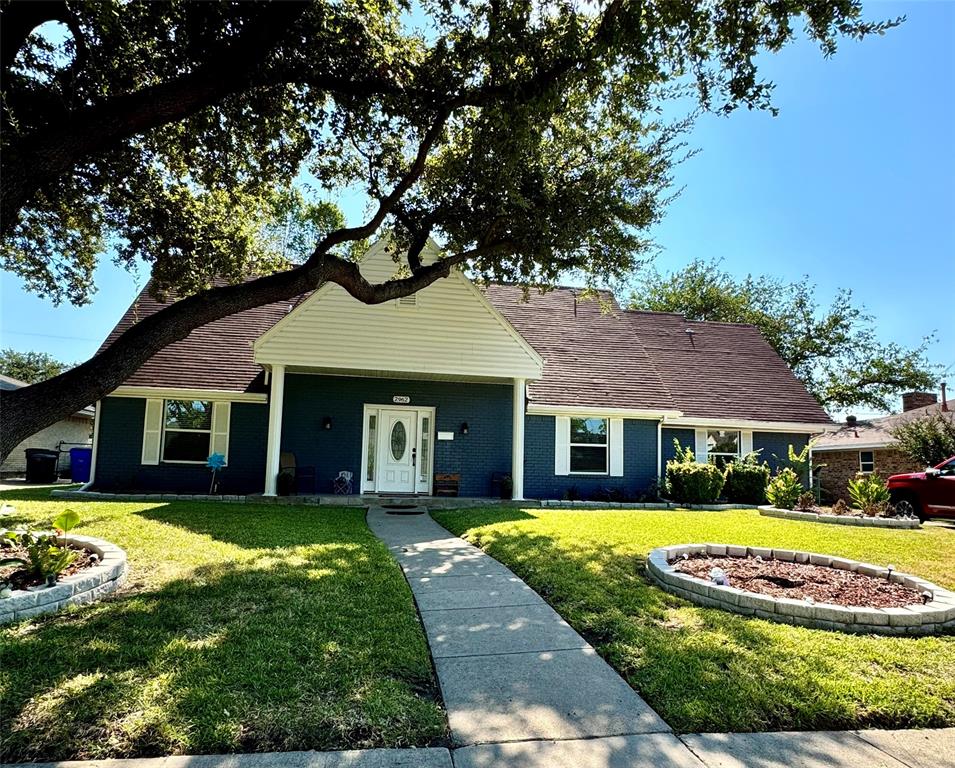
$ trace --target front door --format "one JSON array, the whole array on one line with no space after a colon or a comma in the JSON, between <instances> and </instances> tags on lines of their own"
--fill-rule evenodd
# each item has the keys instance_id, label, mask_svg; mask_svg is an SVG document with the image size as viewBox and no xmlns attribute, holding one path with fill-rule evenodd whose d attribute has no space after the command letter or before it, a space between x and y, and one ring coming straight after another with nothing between
<instances>
[{"instance_id":1,"label":"front door","mask_svg":"<svg viewBox=\"0 0 955 768\"><path fill-rule=\"evenodd\" d=\"M379 416L377 464L377 490L381 493L414 493L416 488L417 416L415 410L392 410L382 409Z\"/></svg>"}]
</instances>

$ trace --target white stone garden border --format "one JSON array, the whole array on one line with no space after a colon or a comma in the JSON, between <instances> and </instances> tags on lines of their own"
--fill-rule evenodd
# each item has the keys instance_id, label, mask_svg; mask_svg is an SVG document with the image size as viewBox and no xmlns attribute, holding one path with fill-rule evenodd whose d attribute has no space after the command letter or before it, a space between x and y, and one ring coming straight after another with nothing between
<instances>
[{"instance_id":1,"label":"white stone garden border","mask_svg":"<svg viewBox=\"0 0 955 768\"><path fill-rule=\"evenodd\" d=\"M868 517L807 512L777 508L768 505L759 507L760 515L785 519L854 526L902 529L916 529L920 527L920 521L916 519Z\"/></svg>"},{"instance_id":2,"label":"white stone garden border","mask_svg":"<svg viewBox=\"0 0 955 768\"><path fill-rule=\"evenodd\" d=\"M127 559L125 551L105 540L92 537L70 534L58 538L60 543L77 546L100 556L100 562L73 575L62 578L52 587L37 587L26 590L14 590L9 598L0 598L0 624L7 623L57 611L69 605L77 605L89 603L99 599L118 588L124 580L127 569Z\"/></svg>"},{"instance_id":3,"label":"white stone garden border","mask_svg":"<svg viewBox=\"0 0 955 768\"><path fill-rule=\"evenodd\" d=\"M704 607L713 607L744 615L785 623L837 631L897 635L923 635L955 630L955 594L922 579L869 564L821 554L790 550L707 543L679 545L653 549L648 558L648 571L652 580L663 589ZM932 599L926 604L894 608L850 607L763 595L728 586L721 586L676 570L671 562L681 558L684 553L716 556L751 557L761 556L764 560L775 559L787 562L807 563L857 572L868 576L881 577L932 594Z\"/></svg>"}]
</instances>

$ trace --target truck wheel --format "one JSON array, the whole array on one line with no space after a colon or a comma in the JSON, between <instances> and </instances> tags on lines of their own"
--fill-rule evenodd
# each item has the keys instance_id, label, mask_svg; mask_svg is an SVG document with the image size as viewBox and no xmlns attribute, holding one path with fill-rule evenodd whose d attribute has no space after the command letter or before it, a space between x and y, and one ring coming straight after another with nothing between
<instances>
[{"instance_id":1,"label":"truck wheel","mask_svg":"<svg viewBox=\"0 0 955 768\"><path fill-rule=\"evenodd\" d=\"M903 494L896 497L893 501L893 505L898 515L903 516L913 516L918 517L920 521L924 521L920 504L915 496L908 494Z\"/></svg>"}]
</instances>

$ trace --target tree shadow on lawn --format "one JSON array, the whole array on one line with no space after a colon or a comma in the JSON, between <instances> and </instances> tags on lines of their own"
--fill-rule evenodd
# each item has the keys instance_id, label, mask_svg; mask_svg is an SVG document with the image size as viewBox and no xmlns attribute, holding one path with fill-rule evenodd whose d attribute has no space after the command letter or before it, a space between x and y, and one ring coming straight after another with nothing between
<instances>
[{"instance_id":1,"label":"tree shadow on lawn","mask_svg":"<svg viewBox=\"0 0 955 768\"><path fill-rule=\"evenodd\" d=\"M4 761L149 756L174 753L329 749L438 743L445 738L446 724L426 647L405 582L358 545L345 545L285 562L266 553L240 565L207 565L154 591L120 595L64 614L7 627L0 652L3 679L0 706L0 757Z\"/></svg>"},{"instance_id":2,"label":"tree shadow on lawn","mask_svg":"<svg viewBox=\"0 0 955 768\"><path fill-rule=\"evenodd\" d=\"M865 727L935 727L955 725L955 637L921 638L861 636L788 626L696 606L651 585L646 574L646 554L574 540L572 549L548 535L520 530L474 530L469 539L506 564L542 596L599 651L673 728L683 732L843 729ZM479 515L479 526L534 517L523 513L512 518L504 511Z\"/></svg>"}]
</instances>

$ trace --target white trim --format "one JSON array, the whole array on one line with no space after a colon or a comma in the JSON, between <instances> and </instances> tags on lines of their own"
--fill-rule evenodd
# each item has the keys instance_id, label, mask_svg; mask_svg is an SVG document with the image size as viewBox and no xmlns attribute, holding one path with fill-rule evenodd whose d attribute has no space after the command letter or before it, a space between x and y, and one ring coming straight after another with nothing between
<instances>
[{"instance_id":1,"label":"white trim","mask_svg":"<svg viewBox=\"0 0 955 768\"><path fill-rule=\"evenodd\" d=\"M232 402L267 403L268 399L267 394L263 393L234 392L222 390L188 389L180 388L132 386L121 386L109 393L109 397L148 398L158 398L172 400L192 400Z\"/></svg>"},{"instance_id":2,"label":"white trim","mask_svg":"<svg viewBox=\"0 0 955 768\"><path fill-rule=\"evenodd\" d=\"M824 445L813 444L812 448L812 452L834 452L845 451L868 450L897 450L894 443L884 444L886 443L859 443L861 444L844 445L828 447Z\"/></svg>"},{"instance_id":3,"label":"white trim","mask_svg":"<svg viewBox=\"0 0 955 768\"><path fill-rule=\"evenodd\" d=\"M589 413L585 414L580 413L575 416L568 417L567 451L568 459L568 474L572 476L610 476L611 460L611 419L605 416L599 416ZM584 420L599 419L606 422L605 442L601 444L591 443L571 443L570 422L575 418ZM601 471L587 471L579 470L575 472L572 468L572 447L599 447L605 449L605 469Z\"/></svg>"},{"instance_id":4,"label":"white trim","mask_svg":"<svg viewBox=\"0 0 955 768\"><path fill-rule=\"evenodd\" d=\"M746 456L754 452L753 430L752 430L740 430L740 456Z\"/></svg>"},{"instance_id":5,"label":"white trim","mask_svg":"<svg viewBox=\"0 0 955 768\"><path fill-rule=\"evenodd\" d=\"M555 416L555 476L566 476L570 474L570 416Z\"/></svg>"},{"instance_id":6,"label":"white trim","mask_svg":"<svg viewBox=\"0 0 955 768\"><path fill-rule=\"evenodd\" d=\"M704 428L698 428L694 430L694 456L696 463L703 464L708 463L707 454L708 447L707 442L708 434L708 430Z\"/></svg>"},{"instance_id":7,"label":"white trim","mask_svg":"<svg viewBox=\"0 0 955 768\"><path fill-rule=\"evenodd\" d=\"M160 441L160 464L175 464L206 465L209 454L212 453L214 425L215 401L201 400L193 398L186 399L174 398L167 398L162 401L162 427ZM171 428L166 424L166 410L165 406L168 401L192 402L210 402L210 425L209 429ZM171 460L165 458L165 435L170 432L177 432L195 434L208 434L208 444L205 459L193 460Z\"/></svg>"},{"instance_id":8,"label":"white trim","mask_svg":"<svg viewBox=\"0 0 955 768\"><path fill-rule=\"evenodd\" d=\"M658 481L662 481L663 477L663 462L662 439L663 422L661 418L657 425L657 460L658 458L657 467L658 471L657 473Z\"/></svg>"},{"instance_id":9,"label":"white trim","mask_svg":"<svg viewBox=\"0 0 955 768\"><path fill-rule=\"evenodd\" d=\"M156 466L161 463L165 404L163 399L149 398L145 402L142 438L141 465ZM151 415L153 422L159 422L155 428L150 428Z\"/></svg>"},{"instance_id":10,"label":"white trim","mask_svg":"<svg viewBox=\"0 0 955 768\"><path fill-rule=\"evenodd\" d=\"M213 404L212 421L211 425L212 429L210 450L210 454L221 453L224 457L226 466L228 466L230 438L231 410L231 403L227 401L215 401Z\"/></svg>"},{"instance_id":11,"label":"white trim","mask_svg":"<svg viewBox=\"0 0 955 768\"><path fill-rule=\"evenodd\" d=\"M654 420L682 415L681 411L674 410L609 408L605 407L584 405L551 405L531 402L527 408L527 413L531 415L580 416L585 413L588 417L611 418L622 418Z\"/></svg>"},{"instance_id":12,"label":"white trim","mask_svg":"<svg viewBox=\"0 0 955 768\"><path fill-rule=\"evenodd\" d=\"M91 486L95 481L95 477L97 462L99 434L101 415L101 400L97 400L94 405L94 417L92 443L92 451L90 467L90 476L88 481L84 487Z\"/></svg>"},{"instance_id":13,"label":"white trim","mask_svg":"<svg viewBox=\"0 0 955 768\"><path fill-rule=\"evenodd\" d=\"M822 423L786 422L776 422L756 420L701 418L681 416L675 417L664 415L664 427L684 427L721 429L767 431L771 432L818 433L824 431L827 425Z\"/></svg>"},{"instance_id":14,"label":"white trim","mask_svg":"<svg viewBox=\"0 0 955 768\"><path fill-rule=\"evenodd\" d=\"M612 477L624 477L624 420L618 418L608 419L608 474Z\"/></svg>"},{"instance_id":15,"label":"white trim","mask_svg":"<svg viewBox=\"0 0 955 768\"><path fill-rule=\"evenodd\" d=\"M513 384L512 411L512 469L511 473L512 485L512 500L518 501L524 499L524 483L525 425L526 381L522 378L515 378Z\"/></svg>"},{"instance_id":16,"label":"white trim","mask_svg":"<svg viewBox=\"0 0 955 768\"><path fill-rule=\"evenodd\" d=\"M269 412L266 465L266 473L263 496L276 496L277 477L280 469L282 421L284 398L284 390L285 370L283 365L274 365L272 371L269 405Z\"/></svg>"}]
</instances>

